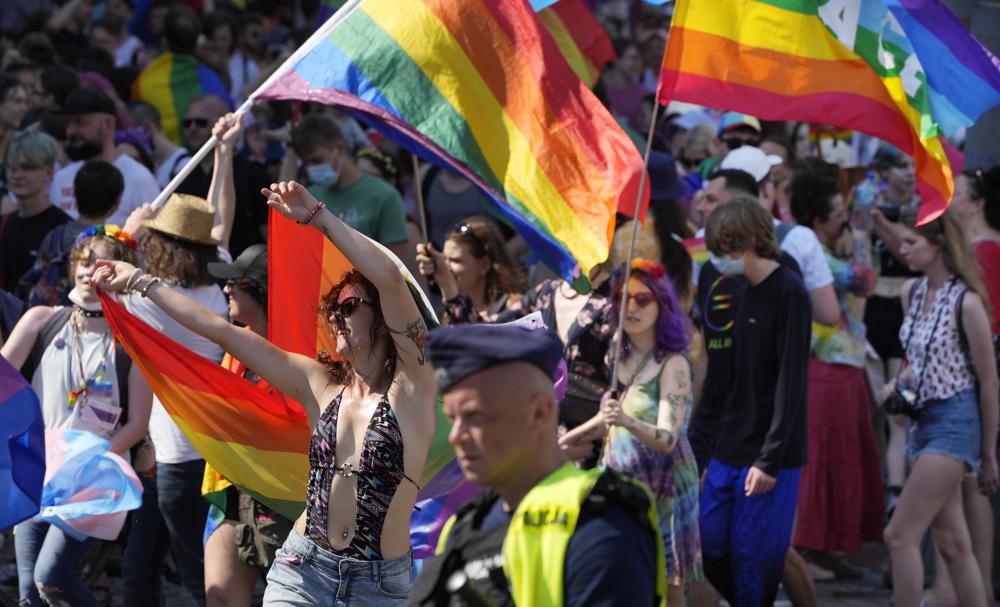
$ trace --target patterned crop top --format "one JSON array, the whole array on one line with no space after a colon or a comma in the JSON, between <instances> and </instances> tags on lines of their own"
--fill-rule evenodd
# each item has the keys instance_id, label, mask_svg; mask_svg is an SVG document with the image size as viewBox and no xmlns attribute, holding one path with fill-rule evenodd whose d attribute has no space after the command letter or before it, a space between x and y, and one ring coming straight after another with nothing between
<instances>
[{"instance_id":1,"label":"patterned crop top","mask_svg":"<svg viewBox=\"0 0 1000 607\"><path fill-rule=\"evenodd\" d=\"M309 454L310 465L306 503L307 513L306 534L320 547L346 557L362 560L381 560L381 534L391 501L400 483L405 479L420 487L404 473L404 449L400 426L385 394L378 404L365 433L359 467L356 471L348 464L338 465L336 455L337 420L342 396L341 392L325 409L312 435ZM328 521L330 489L333 477L338 474L345 476L356 475L357 512L354 536L349 546L339 550L332 548L328 541Z\"/></svg>"}]
</instances>

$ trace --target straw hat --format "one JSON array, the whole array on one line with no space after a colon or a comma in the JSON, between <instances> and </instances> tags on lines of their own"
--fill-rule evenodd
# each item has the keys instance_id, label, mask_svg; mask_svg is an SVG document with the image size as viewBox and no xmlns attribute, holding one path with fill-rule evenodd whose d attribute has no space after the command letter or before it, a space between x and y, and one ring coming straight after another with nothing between
<instances>
[{"instance_id":1,"label":"straw hat","mask_svg":"<svg viewBox=\"0 0 1000 607\"><path fill-rule=\"evenodd\" d=\"M211 234L215 219L215 209L203 198L191 195L174 193L168 199L163 208L155 218L142 222L145 227L184 241L206 245L219 245L219 240L213 238Z\"/></svg>"}]
</instances>

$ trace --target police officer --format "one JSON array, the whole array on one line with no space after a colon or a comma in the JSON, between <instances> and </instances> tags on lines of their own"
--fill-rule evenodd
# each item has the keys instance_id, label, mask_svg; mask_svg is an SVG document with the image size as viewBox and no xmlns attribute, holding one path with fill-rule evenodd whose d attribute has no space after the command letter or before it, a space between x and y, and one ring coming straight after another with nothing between
<instances>
[{"instance_id":1,"label":"police officer","mask_svg":"<svg viewBox=\"0 0 1000 607\"><path fill-rule=\"evenodd\" d=\"M537 607L652 606L661 604L665 596L663 547L649 492L641 484L615 472L577 469L562 453L557 442L557 406L553 390L553 374L563 354L562 342L550 332L506 325L466 325L438 329L429 335L429 353L443 396L445 413L453 423L449 438L466 479L489 488L484 494L462 507L442 531L436 556L428 560L411 594L411 605L494 607L513 605Z\"/></svg>"}]
</instances>

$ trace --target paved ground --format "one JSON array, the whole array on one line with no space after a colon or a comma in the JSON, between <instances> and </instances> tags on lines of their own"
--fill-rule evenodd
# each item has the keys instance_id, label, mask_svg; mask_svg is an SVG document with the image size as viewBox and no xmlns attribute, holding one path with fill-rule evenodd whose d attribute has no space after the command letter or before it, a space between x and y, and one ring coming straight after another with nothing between
<instances>
[{"instance_id":1,"label":"paved ground","mask_svg":"<svg viewBox=\"0 0 1000 607\"><path fill-rule=\"evenodd\" d=\"M832 582L816 584L820 605L824 607L860 607L889 605L890 593L882 584L882 572L887 560L882 545L866 545L866 549L852 561L865 568L865 576L860 580ZM186 607L193 604L179 585L165 583L166 607ZM117 563L113 561L107 568L111 574L108 578L113 601L104 605L122 606L122 587L121 578L117 576ZM17 604L17 590L13 587L0 587L0 606L13 606ZM0 569L7 563L13 562L13 550L12 541L8 541L0 552ZM254 606L260 605L262 586L258 585ZM782 595L777 604L778 607L785 607L791 605Z\"/></svg>"}]
</instances>

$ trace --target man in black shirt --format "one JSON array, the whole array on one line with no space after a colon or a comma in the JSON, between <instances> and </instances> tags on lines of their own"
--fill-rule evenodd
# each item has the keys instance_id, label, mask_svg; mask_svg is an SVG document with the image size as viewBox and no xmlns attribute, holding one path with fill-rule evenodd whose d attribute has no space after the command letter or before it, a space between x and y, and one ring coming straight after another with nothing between
<instances>
[{"instance_id":1,"label":"man in black shirt","mask_svg":"<svg viewBox=\"0 0 1000 607\"><path fill-rule=\"evenodd\" d=\"M779 262L780 254L771 217L754 200L736 200L714 211L707 220L706 243L715 266L722 274L746 277L747 285L732 324L732 358L733 380L718 414L719 427L727 428L726 440L714 441L702 491L700 522L705 573L713 585L733 605L767 605L773 602L781 578L794 518L800 470L806 456L806 405L811 323L810 300L799 274ZM714 305L725 306L728 302L719 299Z\"/></svg>"}]
</instances>

